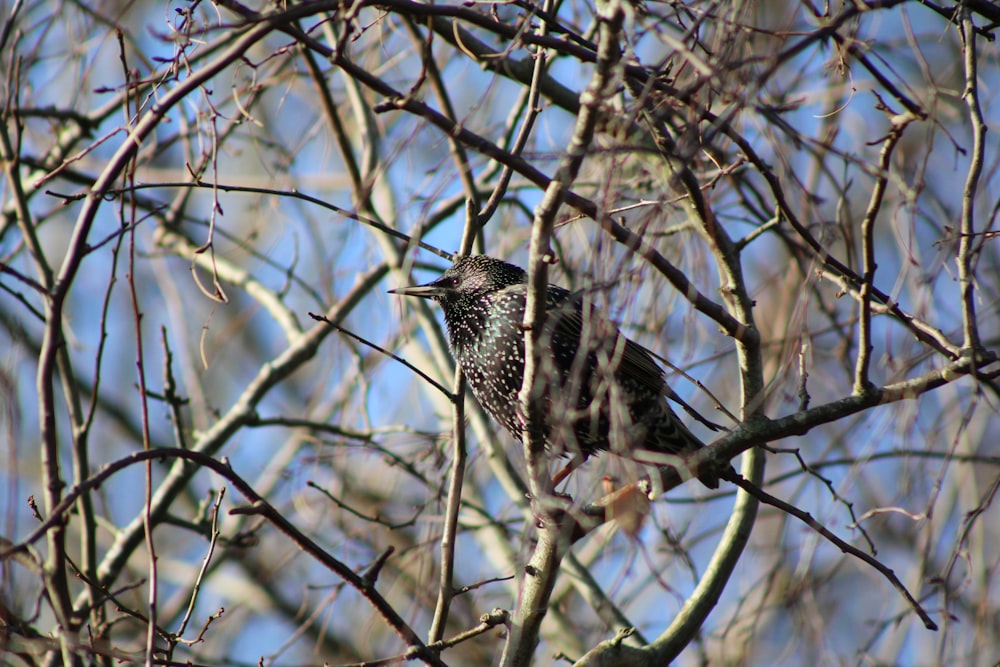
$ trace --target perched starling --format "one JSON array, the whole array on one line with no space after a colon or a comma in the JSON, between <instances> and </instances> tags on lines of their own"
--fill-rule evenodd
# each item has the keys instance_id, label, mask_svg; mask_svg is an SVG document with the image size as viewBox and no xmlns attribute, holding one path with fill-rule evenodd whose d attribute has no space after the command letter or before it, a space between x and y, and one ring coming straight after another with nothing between
<instances>
[{"instance_id":1,"label":"perched starling","mask_svg":"<svg viewBox=\"0 0 1000 667\"><path fill-rule=\"evenodd\" d=\"M678 418L666 401L668 391L662 370L647 350L625 337L584 296L550 284L546 294L546 314L540 343L543 350L539 381L545 416L544 431L546 447L557 454L569 454L580 462L597 451L608 450L640 460L662 463L704 446ZM479 404L519 441L525 424L518 402L525 366L523 322L527 291L527 273L517 266L483 255L462 257L439 278L429 284L395 289L392 293L433 299L443 307L451 347ZM718 488L718 474L702 471L698 478L709 488ZM643 460L642 451L654 453Z\"/></svg>"}]
</instances>

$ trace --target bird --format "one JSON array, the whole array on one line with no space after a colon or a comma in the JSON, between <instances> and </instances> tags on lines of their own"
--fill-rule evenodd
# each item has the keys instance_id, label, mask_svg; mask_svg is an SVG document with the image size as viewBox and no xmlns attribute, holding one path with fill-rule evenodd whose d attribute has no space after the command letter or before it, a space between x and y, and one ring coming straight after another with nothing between
<instances>
[{"instance_id":1,"label":"bird","mask_svg":"<svg viewBox=\"0 0 1000 667\"><path fill-rule=\"evenodd\" d=\"M653 453L646 461L683 465L683 457L705 446L679 418L666 401L673 393L667 386L663 370L645 348L628 338L593 304L586 292L575 292L550 284L545 292L545 314L540 340L539 380L546 451L571 456L571 462L553 481L554 486L586 458L604 450L638 460L643 452ZM517 265L486 255L469 255L458 258L441 276L429 283L392 289L389 293L430 299L438 303L443 310L451 350L480 406L517 440L522 440L526 420L519 399L525 368L524 316L528 289L528 274ZM707 488L719 488L719 471L703 468L696 475Z\"/></svg>"}]
</instances>

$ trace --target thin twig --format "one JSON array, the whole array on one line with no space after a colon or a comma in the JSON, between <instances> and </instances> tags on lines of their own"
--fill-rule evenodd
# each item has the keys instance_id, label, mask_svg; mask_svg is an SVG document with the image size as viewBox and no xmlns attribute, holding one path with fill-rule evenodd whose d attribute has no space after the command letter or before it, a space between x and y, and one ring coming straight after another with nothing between
<instances>
[{"instance_id":1,"label":"thin twig","mask_svg":"<svg viewBox=\"0 0 1000 667\"><path fill-rule=\"evenodd\" d=\"M981 345L976 316L974 271L975 259L971 252L975 245L975 200L984 159L986 125L983 118L979 97L976 36L969 8L964 5L960 6L960 30L963 46L963 62L965 74L965 89L962 96L968 106L973 137L973 145L969 168L962 198L962 209L958 247L957 266L963 322L964 350L973 354L977 353Z\"/></svg>"},{"instance_id":2,"label":"thin twig","mask_svg":"<svg viewBox=\"0 0 1000 667\"><path fill-rule=\"evenodd\" d=\"M401 357L362 337L340 326L329 320L326 316L318 314L312 312L308 312L309 317L318 322L322 322L327 324L335 330L350 338L359 342L402 364L411 370L446 396L450 401L454 402L456 395L438 382L409 362Z\"/></svg>"},{"instance_id":3,"label":"thin twig","mask_svg":"<svg viewBox=\"0 0 1000 667\"><path fill-rule=\"evenodd\" d=\"M912 113L894 114L880 101L879 105L889 116L891 127L880 152L878 167L878 175L873 186L866 211L861 223L863 272L858 298L860 306L858 333L858 352L856 362L854 381L854 392L859 394L868 391L871 386L869 371L872 350L871 331L871 320L872 310L871 297L876 269L874 232L876 220L884 198L891 168L891 156L907 125L917 118Z\"/></svg>"},{"instance_id":4,"label":"thin twig","mask_svg":"<svg viewBox=\"0 0 1000 667\"><path fill-rule=\"evenodd\" d=\"M740 475L727 475L722 477L735 484L764 503L777 508L797 518L821 535L845 553L852 555L870 565L884 575L910 605L921 620L927 629L936 631L938 627L919 603L902 584L892 570L873 557L842 540L815 519L811 514L796 507L766 492L749 482Z\"/></svg>"}]
</instances>

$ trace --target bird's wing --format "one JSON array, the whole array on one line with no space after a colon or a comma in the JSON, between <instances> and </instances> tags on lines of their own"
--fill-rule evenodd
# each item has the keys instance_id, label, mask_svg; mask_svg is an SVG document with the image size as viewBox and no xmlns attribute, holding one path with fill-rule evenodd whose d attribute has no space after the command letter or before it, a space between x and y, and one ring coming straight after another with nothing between
<instances>
[{"instance_id":1,"label":"bird's wing","mask_svg":"<svg viewBox=\"0 0 1000 667\"><path fill-rule=\"evenodd\" d=\"M626 339L626 345L619 372L624 376L630 377L637 381L641 386L661 394L665 394L666 388L663 370L655 361L647 349L630 339Z\"/></svg>"},{"instance_id":2,"label":"bird's wing","mask_svg":"<svg viewBox=\"0 0 1000 667\"><path fill-rule=\"evenodd\" d=\"M580 340L587 328L587 339L606 337L608 349L613 357L619 357L615 373L620 378L626 378L638 385L637 389L645 389L664 396L666 388L663 370L645 348L622 335L618 328L593 305L586 305L584 295L551 285L548 293L547 314L555 318L555 335L576 341ZM624 349L620 352L613 352L624 340Z\"/></svg>"}]
</instances>

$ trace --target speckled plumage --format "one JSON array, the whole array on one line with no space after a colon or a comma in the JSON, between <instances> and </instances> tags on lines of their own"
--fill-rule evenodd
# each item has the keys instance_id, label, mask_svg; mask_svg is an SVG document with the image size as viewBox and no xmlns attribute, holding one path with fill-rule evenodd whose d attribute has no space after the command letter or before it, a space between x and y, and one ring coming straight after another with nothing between
<instances>
[{"instance_id":1,"label":"speckled plumage","mask_svg":"<svg viewBox=\"0 0 1000 667\"><path fill-rule=\"evenodd\" d=\"M624 455L643 450L679 456L702 447L702 443L688 430L666 402L667 389L661 368L644 348L626 338L583 297L551 284L546 293L546 319L542 334L541 396L544 403L546 446L551 450L584 458L597 451L610 450ZM520 441L524 424L518 408L525 363L523 321L527 290L527 274L517 266L486 256L480 255L461 258L438 279L426 285L397 289L396 293L433 299L442 306L452 350L480 406ZM698 479L711 488L718 487L718 476L703 472Z\"/></svg>"}]
</instances>

